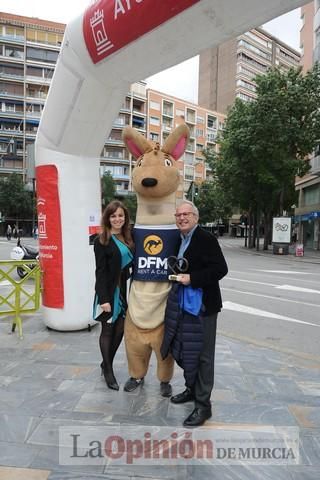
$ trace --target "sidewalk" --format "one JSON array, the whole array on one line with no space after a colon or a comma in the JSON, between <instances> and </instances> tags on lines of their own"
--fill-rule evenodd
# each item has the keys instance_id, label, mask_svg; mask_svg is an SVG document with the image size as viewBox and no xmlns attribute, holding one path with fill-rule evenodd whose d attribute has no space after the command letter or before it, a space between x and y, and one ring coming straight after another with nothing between
<instances>
[{"instance_id":1,"label":"sidewalk","mask_svg":"<svg viewBox=\"0 0 320 480\"><path fill-rule=\"evenodd\" d=\"M59 466L58 431L60 426L106 427L118 424L136 426L181 426L182 421L193 408L192 404L174 405L159 395L159 385L155 375L155 358L142 389L130 394L123 392L123 385L127 378L127 371L123 344L116 358L115 370L120 386L120 392L108 390L98 368L100 361L98 347L99 326L89 331L62 333L47 330L41 320L41 312L24 320L24 340L19 340L16 334L10 334L10 319L1 319L0 327L0 480L90 480L105 479L202 480L206 479L229 480L243 479L318 480L320 464L320 411L319 407L320 387L320 359L307 360L218 335L216 358L216 384L213 396L213 416L204 428L227 428L245 430L259 425L298 427L300 435L300 464L296 466L227 465L211 466L198 465L166 466L115 466L111 463L97 466ZM184 388L181 371L177 368L172 384L175 394Z\"/></svg>"},{"instance_id":2,"label":"sidewalk","mask_svg":"<svg viewBox=\"0 0 320 480\"><path fill-rule=\"evenodd\" d=\"M256 248L250 249L245 246L245 239L238 237L232 237L225 235L218 238L219 242L222 245L226 243L230 246L232 246L240 248L242 252L253 254L253 255L272 256L275 258L287 259L289 261L294 261L298 263L311 263L320 264L320 250L315 250L311 248L304 248L304 255L300 257L295 256L295 244L291 244L289 247L289 254L283 255L273 254L273 249L270 245L268 250L263 250L263 243L261 240L259 246L259 250L256 250Z\"/></svg>"}]
</instances>

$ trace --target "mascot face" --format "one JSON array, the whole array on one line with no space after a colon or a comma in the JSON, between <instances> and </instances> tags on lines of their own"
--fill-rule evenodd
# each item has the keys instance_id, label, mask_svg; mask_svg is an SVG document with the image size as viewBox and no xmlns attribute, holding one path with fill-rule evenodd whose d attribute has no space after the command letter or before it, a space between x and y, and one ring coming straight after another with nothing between
<instances>
[{"instance_id":1,"label":"mascot face","mask_svg":"<svg viewBox=\"0 0 320 480\"><path fill-rule=\"evenodd\" d=\"M185 125L179 125L169 136L162 147L157 143L149 141L139 133L131 127L127 127L122 134L127 147L132 154L137 160L132 177L132 181L134 189L139 195L149 198L161 198L173 193L177 190L180 180L179 170L177 166L177 161L185 151L189 138L189 128Z\"/></svg>"}]
</instances>

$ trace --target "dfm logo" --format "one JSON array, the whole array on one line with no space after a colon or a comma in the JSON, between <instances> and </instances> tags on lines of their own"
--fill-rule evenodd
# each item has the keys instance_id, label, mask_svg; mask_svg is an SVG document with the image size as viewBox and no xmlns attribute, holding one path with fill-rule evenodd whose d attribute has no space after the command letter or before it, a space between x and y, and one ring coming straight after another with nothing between
<instances>
[{"instance_id":1,"label":"dfm logo","mask_svg":"<svg viewBox=\"0 0 320 480\"><path fill-rule=\"evenodd\" d=\"M143 243L144 250L147 254L152 255L158 255L163 249L163 242L161 238L159 236L155 235L148 235L144 240L144 245Z\"/></svg>"}]
</instances>

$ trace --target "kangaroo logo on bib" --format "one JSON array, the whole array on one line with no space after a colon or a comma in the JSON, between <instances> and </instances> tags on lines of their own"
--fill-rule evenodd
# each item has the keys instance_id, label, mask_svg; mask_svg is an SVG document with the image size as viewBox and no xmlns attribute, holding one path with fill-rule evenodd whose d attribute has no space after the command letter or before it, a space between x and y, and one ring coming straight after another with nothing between
<instances>
[{"instance_id":1,"label":"kangaroo logo on bib","mask_svg":"<svg viewBox=\"0 0 320 480\"><path fill-rule=\"evenodd\" d=\"M145 238L143 246L145 251L148 255L158 255L163 249L163 242L161 238L159 236L155 235L149 235Z\"/></svg>"}]
</instances>

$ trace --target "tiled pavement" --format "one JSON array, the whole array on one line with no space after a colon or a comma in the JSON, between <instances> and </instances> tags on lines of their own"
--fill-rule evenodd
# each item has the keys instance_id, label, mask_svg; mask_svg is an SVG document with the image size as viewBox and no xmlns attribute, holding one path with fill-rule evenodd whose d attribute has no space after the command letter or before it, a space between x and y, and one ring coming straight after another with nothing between
<instances>
[{"instance_id":1,"label":"tiled pavement","mask_svg":"<svg viewBox=\"0 0 320 480\"><path fill-rule=\"evenodd\" d=\"M159 466L119 466L108 464L89 466L65 466L59 464L58 445L58 430L60 426L108 426L115 424L139 426L179 426L192 407L192 403L178 406L159 396L159 386L155 376L155 361L154 357L144 386L138 391L128 394L121 390L128 374L122 345L115 362L116 375L122 386L119 392L108 390L99 372L98 326L90 331L62 333L47 330L41 320L41 312L24 320L24 339L20 341L16 334L10 334L10 319L0 319L0 480L49 480L148 479L197 480L208 479L231 480L240 479L319 480L320 465L320 359L305 359L218 335L216 361L216 384L213 396L213 416L208 424L209 428L236 427L245 429L255 425L294 426L300 429L300 464L296 466L205 465ZM183 388L182 372L177 367L173 383L175 393Z\"/></svg>"}]
</instances>

